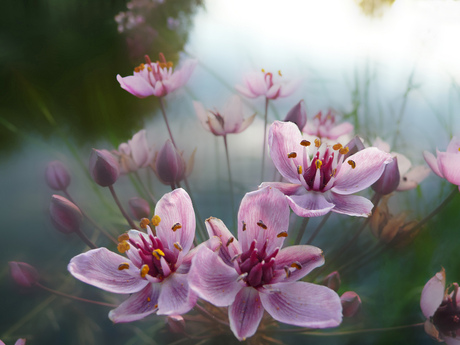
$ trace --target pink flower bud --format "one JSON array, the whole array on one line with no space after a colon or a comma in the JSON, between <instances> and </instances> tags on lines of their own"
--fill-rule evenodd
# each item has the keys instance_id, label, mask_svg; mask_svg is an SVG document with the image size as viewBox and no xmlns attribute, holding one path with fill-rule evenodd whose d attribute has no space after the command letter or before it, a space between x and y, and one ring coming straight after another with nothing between
<instances>
[{"instance_id":1,"label":"pink flower bud","mask_svg":"<svg viewBox=\"0 0 460 345\"><path fill-rule=\"evenodd\" d=\"M150 214L150 206L148 202L144 199L139 197L134 197L130 199L129 198L129 202L130 210L132 215L135 219L139 220L143 218L149 218Z\"/></svg>"},{"instance_id":2,"label":"pink flower bud","mask_svg":"<svg viewBox=\"0 0 460 345\"><path fill-rule=\"evenodd\" d=\"M53 161L48 163L45 174L45 178L47 183L49 187L55 190L66 190L70 183L70 176L69 172L67 168L64 164L59 161Z\"/></svg>"},{"instance_id":3,"label":"pink flower bud","mask_svg":"<svg viewBox=\"0 0 460 345\"><path fill-rule=\"evenodd\" d=\"M56 229L64 233L71 233L79 230L82 219L82 214L78 207L73 203L64 197L57 195L53 195L51 200L50 207L50 214L52 222Z\"/></svg>"},{"instance_id":4,"label":"pink flower bud","mask_svg":"<svg viewBox=\"0 0 460 345\"><path fill-rule=\"evenodd\" d=\"M170 140L167 140L163 146L158 153L155 163L155 170L159 178L164 184L173 185L179 182L184 178L186 170L186 164L182 156L175 148Z\"/></svg>"},{"instance_id":5,"label":"pink flower bud","mask_svg":"<svg viewBox=\"0 0 460 345\"><path fill-rule=\"evenodd\" d=\"M35 268L27 263L11 261L9 263L10 273L15 282L19 285L23 287L27 287L27 288L31 287L37 283L39 279L39 274Z\"/></svg>"},{"instance_id":6,"label":"pink flower bud","mask_svg":"<svg viewBox=\"0 0 460 345\"><path fill-rule=\"evenodd\" d=\"M359 295L352 291L346 291L341 297L340 296L343 310L343 316L346 317L354 317L359 310L361 305L361 300L359 296Z\"/></svg>"},{"instance_id":7,"label":"pink flower bud","mask_svg":"<svg viewBox=\"0 0 460 345\"><path fill-rule=\"evenodd\" d=\"M386 165L384 171L379 179L372 185L372 189L376 192L382 195L386 195L391 193L396 190L400 182L400 175L398 167L397 158L394 156L392 161Z\"/></svg>"},{"instance_id":8,"label":"pink flower bud","mask_svg":"<svg viewBox=\"0 0 460 345\"><path fill-rule=\"evenodd\" d=\"M306 111L305 104L304 100L301 100L289 111L284 120L286 122L290 121L291 122L295 123L299 128L301 130L304 128L307 122L307 116Z\"/></svg>"},{"instance_id":9,"label":"pink flower bud","mask_svg":"<svg viewBox=\"0 0 460 345\"><path fill-rule=\"evenodd\" d=\"M335 271L331 273L323 279L322 284L333 290L337 292L339 290L341 282L340 276L338 272L339 271Z\"/></svg>"},{"instance_id":10,"label":"pink flower bud","mask_svg":"<svg viewBox=\"0 0 460 345\"><path fill-rule=\"evenodd\" d=\"M91 176L95 182L101 186L105 187L113 185L117 181L119 174L119 165L117 160L109 151L105 150L101 150L93 149L90 159L89 167Z\"/></svg>"},{"instance_id":11,"label":"pink flower bud","mask_svg":"<svg viewBox=\"0 0 460 345\"><path fill-rule=\"evenodd\" d=\"M170 329L173 333L184 333L185 329L185 321L182 316L178 315L171 315L167 317L166 321Z\"/></svg>"}]
</instances>

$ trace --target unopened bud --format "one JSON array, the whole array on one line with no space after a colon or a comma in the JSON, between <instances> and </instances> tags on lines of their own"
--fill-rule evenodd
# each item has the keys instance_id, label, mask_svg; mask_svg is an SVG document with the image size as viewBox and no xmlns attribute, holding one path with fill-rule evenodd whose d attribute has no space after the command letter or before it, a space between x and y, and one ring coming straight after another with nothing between
<instances>
[{"instance_id":1,"label":"unopened bud","mask_svg":"<svg viewBox=\"0 0 460 345\"><path fill-rule=\"evenodd\" d=\"M343 316L346 317L354 317L359 310L361 305L361 300L359 296L359 295L352 291L346 291L341 297L340 296L343 310Z\"/></svg>"},{"instance_id":2,"label":"unopened bud","mask_svg":"<svg viewBox=\"0 0 460 345\"><path fill-rule=\"evenodd\" d=\"M350 140L351 141L344 146L348 148L348 152L345 154L344 159L346 159L350 156L364 149L365 149L364 143L363 142L359 136L355 136L354 138Z\"/></svg>"},{"instance_id":3,"label":"unopened bud","mask_svg":"<svg viewBox=\"0 0 460 345\"><path fill-rule=\"evenodd\" d=\"M134 197L130 199L129 200L129 205L132 216L136 219L139 220L143 218L149 218L150 214L150 206L148 202L144 199L139 197Z\"/></svg>"},{"instance_id":4,"label":"unopened bud","mask_svg":"<svg viewBox=\"0 0 460 345\"><path fill-rule=\"evenodd\" d=\"M295 123L301 131L302 131L305 126L307 122L307 117L305 104L304 100L301 100L289 111L284 120L286 122L290 121L291 122Z\"/></svg>"},{"instance_id":5,"label":"unopened bud","mask_svg":"<svg viewBox=\"0 0 460 345\"><path fill-rule=\"evenodd\" d=\"M45 173L46 182L50 188L61 191L66 190L70 183L71 178L68 170L62 162L58 161L53 161L48 164Z\"/></svg>"},{"instance_id":6,"label":"unopened bud","mask_svg":"<svg viewBox=\"0 0 460 345\"><path fill-rule=\"evenodd\" d=\"M340 276L338 272L339 271L335 271L331 273L323 279L322 284L333 290L337 292L339 290L341 282Z\"/></svg>"},{"instance_id":7,"label":"unopened bud","mask_svg":"<svg viewBox=\"0 0 460 345\"><path fill-rule=\"evenodd\" d=\"M64 197L57 195L53 195L51 199L50 208L50 214L52 222L56 229L64 233L70 233L75 232L79 230L82 219L82 214L79 208L73 203Z\"/></svg>"},{"instance_id":8,"label":"unopened bud","mask_svg":"<svg viewBox=\"0 0 460 345\"><path fill-rule=\"evenodd\" d=\"M173 333L184 333L185 331L185 321L182 316L178 315L169 315L166 320L167 323L170 329Z\"/></svg>"},{"instance_id":9,"label":"unopened bud","mask_svg":"<svg viewBox=\"0 0 460 345\"><path fill-rule=\"evenodd\" d=\"M31 287L37 283L39 279L39 274L37 270L32 266L28 264L23 262L18 262L12 261L8 263L10 271L11 276L15 282L19 285L23 287L27 287L27 288Z\"/></svg>"},{"instance_id":10,"label":"unopened bud","mask_svg":"<svg viewBox=\"0 0 460 345\"><path fill-rule=\"evenodd\" d=\"M155 170L159 178L163 183L168 185L175 184L183 179L185 175L186 169L186 164L182 156L175 148L171 141L168 139L158 153L156 158L155 165Z\"/></svg>"},{"instance_id":11,"label":"unopened bud","mask_svg":"<svg viewBox=\"0 0 460 345\"><path fill-rule=\"evenodd\" d=\"M109 151L105 150L101 150L93 149L90 159L89 167L90 173L94 181L101 186L105 187L113 185L117 180L119 176L119 165L117 160Z\"/></svg>"},{"instance_id":12,"label":"unopened bud","mask_svg":"<svg viewBox=\"0 0 460 345\"><path fill-rule=\"evenodd\" d=\"M399 172L397 158L393 156L393 160L389 164L385 165L384 171L379 179L372 185L372 189L376 192L382 195L386 195L391 193L396 190L400 182L400 174Z\"/></svg>"}]
</instances>

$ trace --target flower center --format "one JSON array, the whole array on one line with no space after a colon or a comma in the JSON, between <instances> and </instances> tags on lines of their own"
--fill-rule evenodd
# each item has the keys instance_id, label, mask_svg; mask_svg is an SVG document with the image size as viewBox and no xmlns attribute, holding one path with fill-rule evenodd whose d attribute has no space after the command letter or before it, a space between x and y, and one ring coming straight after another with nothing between
<instances>
[{"instance_id":1,"label":"flower center","mask_svg":"<svg viewBox=\"0 0 460 345\"><path fill-rule=\"evenodd\" d=\"M436 311L432 318L433 323L439 331L445 335L450 336L455 336L456 331L460 330L460 309L456 302L457 298L458 289L459 287L457 283L453 283L454 289L452 296L448 296L441 304Z\"/></svg>"}]
</instances>

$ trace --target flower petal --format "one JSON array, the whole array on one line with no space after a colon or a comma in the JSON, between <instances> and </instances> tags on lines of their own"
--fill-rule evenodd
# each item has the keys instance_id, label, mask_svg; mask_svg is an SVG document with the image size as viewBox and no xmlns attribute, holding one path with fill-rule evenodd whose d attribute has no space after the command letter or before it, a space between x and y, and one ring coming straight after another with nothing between
<instances>
[{"instance_id":1,"label":"flower petal","mask_svg":"<svg viewBox=\"0 0 460 345\"><path fill-rule=\"evenodd\" d=\"M26 339L22 338L21 338L17 340L14 345L25 345L26 343ZM0 343L1 344L2 344L1 340Z\"/></svg>"},{"instance_id":2,"label":"flower petal","mask_svg":"<svg viewBox=\"0 0 460 345\"><path fill-rule=\"evenodd\" d=\"M137 292L143 289L149 283L140 277L139 269L131 263L129 259L114 253L104 248L98 248L76 256L72 258L68 266L69 272L76 278L86 283L97 287L107 291L115 293L128 294ZM128 269L119 270L118 268L121 263L128 263L129 267Z\"/></svg>"},{"instance_id":3,"label":"flower petal","mask_svg":"<svg viewBox=\"0 0 460 345\"><path fill-rule=\"evenodd\" d=\"M311 192L306 191L303 195L296 195L288 196L287 199L290 207L298 216L303 217L316 217L321 216L326 214L330 211L334 209L335 205L332 203L327 201L323 193Z\"/></svg>"},{"instance_id":4,"label":"flower petal","mask_svg":"<svg viewBox=\"0 0 460 345\"><path fill-rule=\"evenodd\" d=\"M440 272L436 273L425 285L422 291L420 303L421 309L425 317L428 318L434 315L434 314L443 301L446 278L445 277L445 272L444 267Z\"/></svg>"},{"instance_id":5,"label":"flower petal","mask_svg":"<svg viewBox=\"0 0 460 345\"><path fill-rule=\"evenodd\" d=\"M438 162L440 170L445 178L451 183L456 184L454 185L460 186L460 153L457 149L457 153L443 152L438 152Z\"/></svg>"},{"instance_id":6,"label":"flower petal","mask_svg":"<svg viewBox=\"0 0 460 345\"><path fill-rule=\"evenodd\" d=\"M345 122L335 126L329 130L327 137L332 140L335 140L341 136L349 133L353 131L354 127L351 123L347 122Z\"/></svg>"},{"instance_id":7,"label":"flower petal","mask_svg":"<svg viewBox=\"0 0 460 345\"><path fill-rule=\"evenodd\" d=\"M342 306L339 296L332 290L324 286L303 282L296 282L292 283L282 283L274 284L269 287L276 292L260 294L262 304L269 314L275 319L281 322L303 327L318 328L325 328L338 326L342 320Z\"/></svg>"},{"instance_id":8,"label":"flower petal","mask_svg":"<svg viewBox=\"0 0 460 345\"><path fill-rule=\"evenodd\" d=\"M442 173L439 168L437 159L431 152L425 151L423 153L424 158L426 162L430 167L434 173L438 175L439 177L444 178L443 174Z\"/></svg>"},{"instance_id":9,"label":"flower petal","mask_svg":"<svg viewBox=\"0 0 460 345\"><path fill-rule=\"evenodd\" d=\"M115 309L109 312L109 318L115 323L121 323L139 320L153 313L157 310L158 299L161 288L161 283L155 283L153 284L149 284L141 291L132 295Z\"/></svg>"},{"instance_id":10,"label":"flower petal","mask_svg":"<svg viewBox=\"0 0 460 345\"><path fill-rule=\"evenodd\" d=\"M358 152L348 158L342 165L336 177L336 180L332 191L336 193L348 195L362 190L368 187L378 180L382 174L385 168L385 165L391 162L392 158L390 154L382 151L374 147L371 147ZM351 160L354 161L354 168L347 162Z\"/></svg>"},{"instance_id":11,"label":"flower petal","mask_svg":"<svg viewBox=\"0 0 460 345\"><path fill-rule=\"evenodd\" d=\"M281 89L279 93L279 97L285 97L289 96L296 91L302 82L302 79L298 78L300 79L295 79L288 82L282 85Z\"/></svg>"},{"instance_id":12,"label":"flower petal","mask_svg":"<svg viewBox=\"0 0 460 345\"><path fill-rule=\"evenodd\" d=\"M154 89L145 79L140 76L132 76L122 77L119 75L117 75L117 80L122 88L135 96L139 98L143 98L154 95Z\"/></svg>"},{"instance_id":13,"label":"flower petal","mask_svg":"<svg viewBox=\"0 0 460 345\"><path fill-rule=\"evenodd\" d=\"M306 192L305 188L301 185L300 184L296 184L280 182L263 182L259 187L259 189L261 189L268 186L268 187L272 187L277 189L281 191L283 194L288 196L293 195L304 195Z\"/></svg>"},{"instance_id":14,"label":"flower petal","mask_svg":"<svg viewBox=\"0 0 460 345\"><path fill-rule=\"evenodd\" d=\"M222 109L220 113L223 118L224 122L224 129L225 133L232 133L237 132L243 121L243 112L241 98L237 95L233 95L227 102Z\"/></svg>"},{"instance_id":15,"label":"flower petal","mask_svg":"<svg viewBox=\"0 0 460 345\"><path fill-rule=\"evenodd\" d=\"M192 289L197 293L199 297L217 306L227 306L232 304L237 294L243 286L237 280L239 275L237 271L223 262L221 258L214 252L207 248L202 248L194 257L192 261L192 266L189 275L189 283Z\"/></svg>"},{"instance_id":16,"label":"flower petal","mask_svg":"<svg viewBox=\"0 0 460 345\"><path fill-rule=\"evenodd\" d=\"M231 259L236 255L242 252L241 248L239 243L221 220L213 217L209 217L205 222L206 228L210 237L217 236L221 241L222 245L219 251L219 255L226 264L230 266L233 266Z\"/></svg>"},{"instance_id":17,"label":"flower petal","mask_svg":"<svg viewBox=\"0 0 460 345\"><path fill-rule=\"evenodd\" d=\"M195 101L193 101L193 105L197 116L202 125L206 130L211 131L211 130L208 123L208 113L206 109L204 107L202 103Z\"/></svg>"},{"instance_id":18,"label":"flower petal","mask_svg":"<svg viewBox=\"0 0 460 345\"><path fill-rule=\"evenodd\" d=\"M449 337L445 336L443 339L446 344L449 345L460 345L460 339L458 338Z\"/></svg>"},{"instance_id":19,"label":"flower petal","mask_svg":"<svg viewBox=\"0 0 460 345\"><path fill-rule=\"evenodd\" d=\"M222 245L221 241L218 237L214 236L190 250L186 255L179 255L179 257L176 266L179 266L176 271L178 273L188 273L190 269L194 255L203 247L207 248L214 252L218 251Z\"/></svg>"},{"instance_id":20,"label":"flower petal","mask_svg":"<svg viewBox=\"0 0 460 345\"><path fill-rule=\"evenodd\" d=\"M263 315L264 311L260 299L258 291L251 287L244 287L236 296L235 301L229 306L229 315L230 327L235 336L241 341L255 334Z\"/></svg>"},{"instance_id":21,"label":"flower petal","mask_svg":"<svg viewBox=\"0 0 460 345\"><path fill-rule=\"evenodd\" d=\"M327 200L335 205L332 211L338 213L353 216L368 217L372 212L374 206L371 201L364 197L356 195L342 195L338 194L331 192L333 193L324 193Z\"/></svg>"},{"instance_id":22,"label":"flower petal","mask_svg":"<svg viewBox=\"0 0 460 345\"><path fill-rule=\"evenodd\" d=\"M277 237L278 234L284 231L288 232L290 210L286 198L279 190L268 187L246 194L242 199L238 215L238 237L243 252L249 249L251 243L254 239L258 241L256 247L260 251L268 239L268 244L266 249L267 253L271 253L276 247L281 247L284 241L284 237Z\"/></svg>"},{"instance_id":23,"label":"flower petal","mask_svg":"<svg viewBox=\"0 0 460 345\"><path fill-rule=\"evenodd\" d=\"M245 119L244 120L241 124L241 125L238 129L238 130L233 133L237 134L235 133L240 133L249 127L253 122L255 118L256 114L255 112L253 115Z\"/></svg>"},{"instance_id":24,"label":"flower petal","mask_svg":"<svg viewBox=\"0 0 460 345\"><path fill-rule=\"evenodd\" d=\"M147 166L149 162L148 163L149 155L149 150L147 141L146 136L146 131L147 130L143 129L133 135L132 140L128 141L131 148L131 153L134 161L138 168Z\"/></svg>"},{"instance_id":25,"label":"flower petal","mask_svg":"<svg viewBox=\"0 0 460 345\"><path fill-rule=\"evenodd\" d=\"M399 184L397 188L397 191L403 191L411 189L416 188L418 184L422 182L429 174L432 171L426 166L416 166L404 175L402 176Z\"/></svg>"},{"instance_id":26,"label":"flower petal","mask_svg":"<svg viewBox=\"0 0 460 345\"><path fill-rule=\"evenodd\" d=\"M449 153L458 153L460 149L460 138L458 138L454 136L451 140L449 144L448 145L446 152Z\"/></svg>"},{"instance_id":27,"label":"flower petal","mask_svg":"<svg viewBox=\"0 0 460 345\"><path fill-rule=\"evenodd\" d=\"M157 314L162 315L182 314L191 310L196 303L197 297L195 293L190 289L187 274L181 274L177 273L172 274L161 283L162 285L158 302L158 310Z\"/></svg>"},{"instance_id":28,"label":"flower petal","mask_svg":"<svg viewBox=\"0 0 460 345\"><path fill-rule=\"evenodd\" d=\"M178 242L182 247L184 252L186 253L190 250L195 234L195 215L190 197L184 189L178 188L171 192L164 195L158 202L155 209L155 215L158 215L161 219L160 223L156 228L158 238L160 238L163 244L168 246L169 250L175 251L174 243ZM182 227L174 231L172 229L178 222Z\"/></svg>"}]
</instances>

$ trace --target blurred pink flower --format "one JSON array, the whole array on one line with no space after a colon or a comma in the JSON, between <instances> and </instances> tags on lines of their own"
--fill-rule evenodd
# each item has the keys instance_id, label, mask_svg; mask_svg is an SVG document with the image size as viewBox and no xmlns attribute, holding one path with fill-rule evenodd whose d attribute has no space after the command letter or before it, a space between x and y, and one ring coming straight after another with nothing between
<instances>
[{"instance_id":1,"label":"blurred pink flower","mask_svg":"<svg viewBox=\"0 0 460 345\"><path fill-rule=\"evenodd\" d=\"M146 62L141 64L134 69L134 75L132 76L122 77L117 74L117 79L121 87L137 97L142 98L150 96L155 96L160 97L165 96L186 84L190 77L197 63L197 60L187 60L184 64L181 69L173 71L173 62L167 62L163 54L159 53L160 61L152 62L147 55L145 56Z\"/></svg>"},{"instance_id":2,"label":"blurred pink flower","mask_svg":"<svg viewBox=\"0 0 460 345\"><path fill-rule=\"evenodd\" d=\"M340 137L344 135L349 134L354 130L354 126L348 122L344 122L340 124L336 124L335 114L330 109L325 117L321 111L316 114L312 120L308 121L307 122L302 131L307 134L323 139L336 140Z\"/></svg>"},{"instance_id":3,"label":"blurred pink flower","mask_svg":"<svg viewBox=\"0 0 460 345\"><path fill-rule=\"evenodd\" d=\"M147 130L143 129L133 135L133 137L127 143L123 143L119 145L118 150L113 150L112 153L116 155L119 159L120 173L125 174L130 172L134 172L141 168L147 167L151 164L154 157L155 152L152 147L150 147L147 141L146 135L146 131Z\"/></svg>"},{"instance_id":4,"label":"blurred pink flower","mask_svg":"<svg viewBox=\"0 0 460 345\"><path fill-rule=\"evenodd\" d=\"M25 345L26 343L26 339L20 338L22 339L18 339L15 343L14 345ZM4 342L0 340L0 345L5 345L5 343Z\"/></svg>"}]
</instances>

